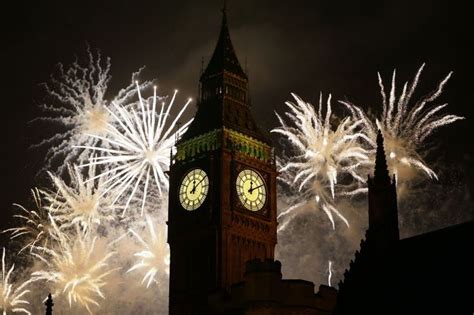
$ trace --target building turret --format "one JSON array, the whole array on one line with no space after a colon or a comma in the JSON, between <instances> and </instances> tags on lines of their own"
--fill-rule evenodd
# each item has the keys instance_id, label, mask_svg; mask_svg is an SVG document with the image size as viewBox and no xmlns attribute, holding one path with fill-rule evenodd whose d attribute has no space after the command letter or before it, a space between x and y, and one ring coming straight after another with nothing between
<instances>
[{"instance_id":1,"label":"building turret","mask_svg":"<svg viewBox=\"0 0 474 315\"><path fill-rule=\"evenodd\" d=\"M181 138L180 143L184 142L197 136L216 130L223 129L230 129L249 136L259 141L262 141L267 144L271 144L268 134L261 131L258 127L252 115L249 93L248 82L248 78L245 72L242 68L235 52L231 39L228 27L226 10L224 6L222 13L222 19L220 31L217 43L211 58L200 78L199 85L198 109L194 119L188 130Z\"/></svg>"},{"instance_id":2,"label":"building turret","mask_svg":"<svg viewBox=\"0 0 474 315\"><path fill-rule=\"evenodd\" d=\"M384 147L384 140L380 129L377 136L377 146L375 166L374 176L368 178L369 223L368 238L372 242L376 249L382 249L387 248L399 240L398 214L396 188L396 181L394 176L391 180L388 170Z\"/></svg>"}]
</instances>

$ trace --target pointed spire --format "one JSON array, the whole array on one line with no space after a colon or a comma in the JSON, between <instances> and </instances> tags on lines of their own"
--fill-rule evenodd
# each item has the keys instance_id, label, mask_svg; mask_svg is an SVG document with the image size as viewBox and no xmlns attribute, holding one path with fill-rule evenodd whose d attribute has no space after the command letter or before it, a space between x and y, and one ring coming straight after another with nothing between
<instances>
[{"instance_id":1,"label":"pointed spire","mask_svg":"<svg viewBox=\"0 0 474 315\"><path fill-rule=\"evenodd\" d=\"M227 28L227 8L226 1L224 0L223 2L223 6L221 10L222 14L222 20L221 31L224 26Z\"/></svg>"},{"instance_id":2,"label":"pointed spire","mask_svg":"<svg viewBox=\"0 0 474 315\"><path fill-rule=\"evenodd\" d=\"M388 170L384 147L384 139L381 131L379 128L377 136L377 140L376 158L375 162L374 181L381 184L387 183L390 184L390 178Z\"/></svg>"},{"instance_id":3,"label":"pointed spire","mask_svg":"<svg viewBox=\"0 0 474 315\"><path fill-rule=\"evenodd\" d=\"M53 313L53 307L54 305L51 293L50 294L49 292L48 297L45 303L46 308L46 312L45 315L52 315Z\"/></svg>"},{"instance_id":4,"label":"pointed spire","mask_svg":"<svg viewBox=\"0 0 474 315\"><path fill-rule=\"evenodd\" d=\"M212 56L207 67L201 76L201 80L206 77L221 73L225 70L234 74L242 77L246 79L247 78L238 60L231 41L230 34L228 29L227 20L227 12L226 1L224 1L222 11L222 21L221 28L217 44Z\"/></svg>"},{"instance_id":5,"label":"pointed spire","mask_svg":"<svg viewBox=\"0 0 474 315\"><path fill-rule=\"evenodd\" d=\"M225 0L223 0L223 4L222 11L224 16L226 16L227 5L227 1Z\"/></svg>"}]
</instances>

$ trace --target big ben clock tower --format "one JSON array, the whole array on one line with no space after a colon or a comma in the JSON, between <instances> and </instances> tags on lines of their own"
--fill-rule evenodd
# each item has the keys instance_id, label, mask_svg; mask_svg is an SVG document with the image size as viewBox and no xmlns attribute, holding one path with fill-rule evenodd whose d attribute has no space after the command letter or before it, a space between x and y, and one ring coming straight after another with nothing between
<instances>
[{"instance_id":1,"label":"big ben clock tower","mask_svg":"<svg viewBox=\"0 0 474 315\"><path fill-rule=\"evenodd\" d=\"M227 26L226 13L223 9L222 24L218 41L212 57L200 78L200 89L197 112L191 125L178 141L176 154L172 156L169 174L170 186L169 192L168 241L170 248L170 314L208 314L208 294L220 290L228 290L231 284L242 281L246 262L252 259L273 259L276 242L276 170L270 139L260 131L251 114L247 75L242 69L234 51Z\"/></svg>"}]
</instances>

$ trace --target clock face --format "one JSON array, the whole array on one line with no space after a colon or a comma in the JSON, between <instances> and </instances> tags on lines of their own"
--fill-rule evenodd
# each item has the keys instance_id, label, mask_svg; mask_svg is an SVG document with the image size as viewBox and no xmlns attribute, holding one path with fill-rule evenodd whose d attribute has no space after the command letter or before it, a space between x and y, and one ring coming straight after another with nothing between
<instances>
[{"instance_id":1,"label":"clock face","mask_svg":"<svg viewBox=\"0 0 474 315\"><path fill-rule=\"evenodd\" d=\"M206 173L201 169L193 169L186 174L181 183L179 191L179 196L180 202L183 208L189 211L195 210L201 206L205 199L208 193L209 185L209 179Z\"/></svg>"},{"instance_id":2,"label":"clock face","mask_svg":"<svg viewBox=\"0 0 474 315\"><path fill-rule=\"evenodd\" d=\"M266 188L265 183L263 179L258 173L254 171L249 169L245 169L239 173L236 181L236 185L237 193L242 204L249 210L254 211L258 211L263 208L266 200Z\"/></svg>"}]
</instances>

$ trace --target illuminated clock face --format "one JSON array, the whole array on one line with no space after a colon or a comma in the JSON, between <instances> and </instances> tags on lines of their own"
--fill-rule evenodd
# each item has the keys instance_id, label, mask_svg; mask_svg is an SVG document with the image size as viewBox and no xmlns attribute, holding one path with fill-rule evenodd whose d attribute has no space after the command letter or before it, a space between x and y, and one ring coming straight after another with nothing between
<instances>
[{"instance_id":1,"label":"illuminated clock face","mask_svg":"<svg viewBox=\"0 0 474 315\"><path fill-rule=\"evenodd\" d=\"M236 185L237 193L242 204L249 210L254 211L258 211L263 208L266 200L266 190L265 183L262 177L256 172L247 168L239 173L236 181Z\"/></svg>"},{"instance_id":2,"label":"illuminated clock face","mask_svg":"<svg viewBox=\"0 0 474 315\"><path fill-rule=\"evenodd\" d=\"M206 173L201 169L193 169L187 173L185 177L184 177L180 186L179 195L180 202L183 208L189 211L196 210L201 206L205 199L208 193L209 185L209 179Z\"/></svg>"}]
</instances>

